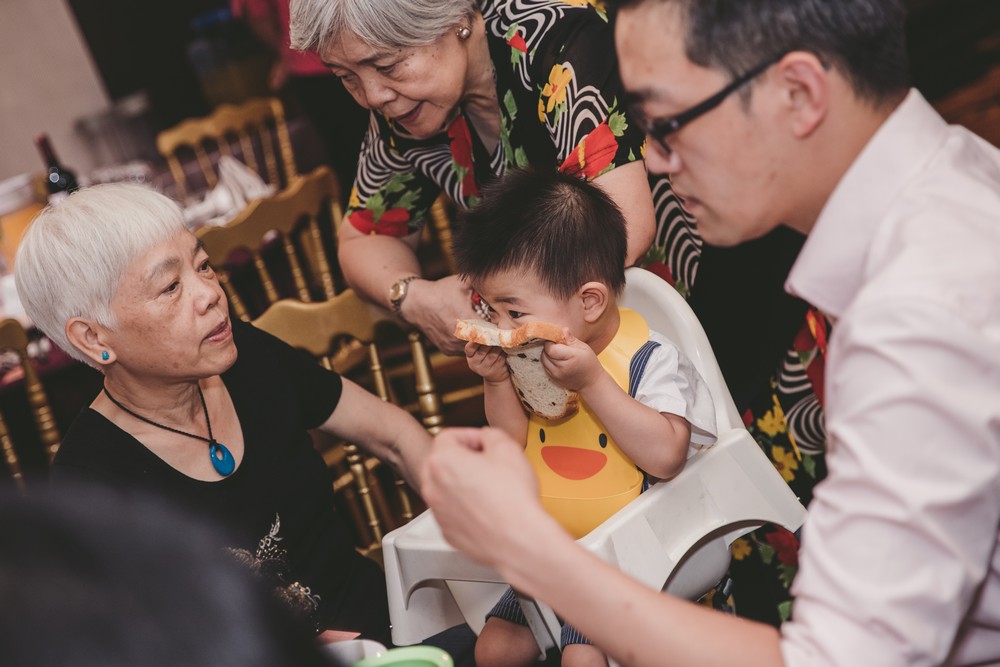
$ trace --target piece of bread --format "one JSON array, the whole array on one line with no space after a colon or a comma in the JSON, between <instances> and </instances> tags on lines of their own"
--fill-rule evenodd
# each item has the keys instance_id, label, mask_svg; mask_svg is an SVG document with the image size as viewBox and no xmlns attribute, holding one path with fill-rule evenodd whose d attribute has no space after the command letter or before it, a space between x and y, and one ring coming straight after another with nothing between
<instances>
[{"instance_id":1,"label":"piece of bread","mask_svg":"<svg viewBox=\"0 0 1000 667\"><path fill-rule=\"evenodd\" d=\"M530 322L511 330L500 329L495 324L482 320L469 319L458 321L454 334L460 339L488 346L498 346L504 349L511 380L525 409L545 419L554 420L572 416L578 409L579 397L577 393L561 387L552 380L541 364L541 357L546 341L561 343L566 342L561 327L550 323Z\"/></svg>"}]
</instances>

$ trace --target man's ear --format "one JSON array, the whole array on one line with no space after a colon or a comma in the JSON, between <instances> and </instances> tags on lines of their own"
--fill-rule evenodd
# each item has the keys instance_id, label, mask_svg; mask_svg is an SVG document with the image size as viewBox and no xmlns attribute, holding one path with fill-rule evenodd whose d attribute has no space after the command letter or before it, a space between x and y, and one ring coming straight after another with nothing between
<instances>
[{"instance_id":1,"label":"man's ear","mask_svg":"<svg viewBox=\"0 0 1000 667\"><path fill-rule=\"evenodd\" d=\"M811 135L822 123L828 111L830 99L830 76L828 68L815 54L803 51L793 51L785 56L776 66L779 83L782 87L785 105L791 119L791 128L796 138L805 138Z\"/></svg>"},{"instance_id":2,"label":"man's ear","mask_svg":"<svg viewBox=\"0 0 1000 667\"><path fill-rule=\"evenodd\" d=\"M85 318L73 317L66 323L66 334L70 344L91 360L93 366L99 369L108 366L116 360L116 355L114 350L111 346L106 344L106 338L105 329L95 322Z\"/></svg>"},{"instance_id":3,"label":"man's ear","mask_svg":"<svg viewBox=\"0 0 1000 667\"><path fill-rule=\"evenodd\" d=\"M607 286L601 282L591 281L583 285L578 292L583 308L584 321L588 323L596 322L604 313L608 306L609 302L609 292Z\"/></svg>"}]
</instances>

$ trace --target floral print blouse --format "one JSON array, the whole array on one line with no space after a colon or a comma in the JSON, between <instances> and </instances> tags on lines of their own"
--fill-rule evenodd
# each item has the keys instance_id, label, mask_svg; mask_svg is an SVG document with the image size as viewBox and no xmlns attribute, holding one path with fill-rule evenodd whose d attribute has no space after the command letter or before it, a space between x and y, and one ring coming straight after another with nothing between
<instances>
[{"instance_id":1,"label":"floral print blouse","mask_svg":"<svg viewBox=\"0 0 1000 667\"><path fill-rule=\"evenodd\" d=\"M417 141L400 135L385 116L374 112L361 151L358 172L345 217L362 233L405 236L419 229L426 219L431 206L442 190L462 208L474 205L479 195L479 187L514 167L548 165L585 179L593 179L618 166L641 159L645 136L637 127L629 123L620 104L622 93L614 54L613 32L602 4L593 0L484 0L482 7L500 107L500 139L495 150L489 152L461 113L442 134Z\"/></svg>"}]
</instances>

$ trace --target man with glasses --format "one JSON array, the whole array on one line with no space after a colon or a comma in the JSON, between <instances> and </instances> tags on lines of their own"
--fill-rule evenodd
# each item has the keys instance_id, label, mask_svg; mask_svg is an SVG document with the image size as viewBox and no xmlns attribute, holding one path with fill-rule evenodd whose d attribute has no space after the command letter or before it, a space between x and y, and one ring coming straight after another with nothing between
<instances>
[{"instance_id":1,"label":"man with glasses","mask_svg":"<svg viewBox=\"0 0 1000 667\"><path fill-rule=\"evenodd\" d=\"M1000 151L962 128L948 126L907 81L901 0L625 0L617 17L616 36L623 82L650 140L645 157L650 170L668 173L707 242L737 245L783 224L809 236L787 282L787 289L813 303L835 323L825 372L829 476L817 487L804 532L791 621L777 631L649 591L575 546L538 508L531 476L516 447L497 432L468 430L441 435L425 472L424 492L449 540L472 556L498 569L516 589L544 600L614 658L629 665L982 665L1000 662Z\"/></svg>"}]
</instances>

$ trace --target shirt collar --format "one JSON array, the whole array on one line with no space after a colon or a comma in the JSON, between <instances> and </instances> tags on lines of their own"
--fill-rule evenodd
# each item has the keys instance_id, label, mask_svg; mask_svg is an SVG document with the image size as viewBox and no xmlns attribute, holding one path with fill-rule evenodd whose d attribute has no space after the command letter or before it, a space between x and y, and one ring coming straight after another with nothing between
<instances>
[{"instance_id":1,"label":"shirt collar","mask_svg":"<svg viewBox=\"0 0 1000 667\"><path fill-rule=\"evenodd\" d=\"M919 92L913 89L876 132L840 180L824 207L793 266L785 285L786 291L807 301L834 319L839 318L854 299L864 283L868 252L879 225L913 173L923 167L945 138L947 125Z\"/></svg>"}]
</instances>

